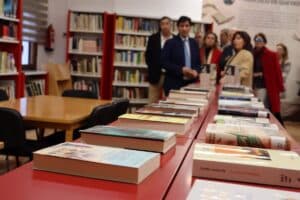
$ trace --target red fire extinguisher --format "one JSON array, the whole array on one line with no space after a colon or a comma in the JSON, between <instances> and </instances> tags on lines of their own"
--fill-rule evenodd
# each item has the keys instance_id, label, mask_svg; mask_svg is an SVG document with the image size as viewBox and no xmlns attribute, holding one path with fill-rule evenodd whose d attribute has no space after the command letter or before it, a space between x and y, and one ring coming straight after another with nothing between
<instances>
[{"instance_id":1,"label":"red fire extinguisher","mask_svg":"<svg viewBox=\"0 0 300 200\"><path fill-rule=\"evenodd\" d=\"M50 24L47 29L46 33L46 37L45 50L48 51L52 51L54 50L55 32L52 24Z\"/></svg>"}]
</instances>

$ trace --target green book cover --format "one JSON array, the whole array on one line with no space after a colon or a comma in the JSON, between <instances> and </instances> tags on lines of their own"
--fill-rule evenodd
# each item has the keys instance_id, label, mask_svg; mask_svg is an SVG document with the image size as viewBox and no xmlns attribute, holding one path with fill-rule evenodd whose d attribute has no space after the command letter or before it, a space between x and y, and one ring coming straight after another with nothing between
<instances>
[{"instance_id":1,"label":"green book cover","mask_svg":"<svg viewBox=\"0 0 300 200\"><path fill-rule=\"evenodd\" d=\"M174 132L163 131L159 131L146 129L136 129L124 128L109 126L102 126L98 125L84 130L79 131L82 133L85 133L98 134L111 136L122 137L138 138L141 139L158 140L165 141L169 139L174 136L176 136Z\"/></svg>"}]
</instances>

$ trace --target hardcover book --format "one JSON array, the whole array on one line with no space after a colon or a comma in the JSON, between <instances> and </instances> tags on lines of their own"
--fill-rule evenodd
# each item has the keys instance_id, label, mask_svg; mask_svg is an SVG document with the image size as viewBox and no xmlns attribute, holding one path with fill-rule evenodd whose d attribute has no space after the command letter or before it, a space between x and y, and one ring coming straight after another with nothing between
<instances>
[{"instance_id":1,"label":"hardcover book","mask_svg":"<svg viewBox=\"0 0 300 200\"><path fill-rule=\"evenodd\" d=\"M80 130L81 134L81 138L87 143L90 144L116 147L132 149L149 151L166 153L170 149L175 146L176 142L176 136L174 132L160 131L151 130L147 129L136 129L124 127L104 126L96 126L84 130Z\"/></svg>"},{"instance_id":2,"label":"hardcover book","mask_svg":"<svg viewBox=\"0 0 300 200\"><path fill-rule=\"evenodd\" d=\"M124 182L137 184L141 182L158 168L160 164L160 154L156 153L108 147L91 145L87 144L67 142L53 146L34 152L33 157L33 167L34 169L60 173L100 179Z\"/></svg>"},{"instance_id":3,"label":"hardcover book","mask_svg":"<svg viewBox=\"0 0 300 200\"><path fill-rule=\"evenodd\" d=\"M289 151L271 150L247 147L243 147L223 145L196 143L193 156L193 176L200 177L234 181L256 183L281 186L289 187L300 188L300 156L295 152Z\"/></svg>"},{"instance_id":4,"label":"hardcover book","mask_svg":"<svg viewBox=\"0 0 300 200\"><path fill-rule=\"evenodd\" d=\"M242 108L230 106L219 106L218 110L218 114L227 115L241 116L248 117L252 117L269 118L270 116L269 111L265 109L261 109L247 108Z\"/></svg>"}]
</instances>

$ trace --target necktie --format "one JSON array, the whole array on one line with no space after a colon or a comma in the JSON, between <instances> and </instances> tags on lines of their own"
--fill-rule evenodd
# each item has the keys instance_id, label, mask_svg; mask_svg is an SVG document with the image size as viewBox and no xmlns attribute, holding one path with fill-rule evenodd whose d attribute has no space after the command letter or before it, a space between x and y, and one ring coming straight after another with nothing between
<instances>
[{"instance_id":1,"label":"necktie","mask_svg":"<svg viewBox=\"0 0 300 200\"><path fill-rule=\"evenodd\" d=\"M184 41L184 50L185 62L185 66L190 67L191 67L191 60L189 48L188 42L190 41L187 39L182 40Z\"/></svg>"}]
</instances>

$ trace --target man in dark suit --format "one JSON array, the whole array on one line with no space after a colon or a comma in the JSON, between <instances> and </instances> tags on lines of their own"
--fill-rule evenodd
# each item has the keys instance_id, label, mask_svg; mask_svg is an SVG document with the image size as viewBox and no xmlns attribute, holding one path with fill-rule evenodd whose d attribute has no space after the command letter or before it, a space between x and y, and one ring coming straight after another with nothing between
<instances>
[{"instance_id":1,"label":"man in dark suit","mask_svg":"<svg viewBox=\"0 0 300 200\"><path fill-rule=\"evenodd\" d=\"M165 76L164 87L166 97L171 89L179 89L184 86L190 83L196 82L198 79L198 74L200 71L200 54L198 45L195 39L189 38L189 32L191 28L191 19L185 16L181 16L177 22L177 26L179 34L171 39L167 41L163 49L162 56L162 65L166 72Z\"/></svg>"},{"instance_id":2,"label":"man in dark suit","mask_svg":"<svg viewBox=\"0 0 300 200\"><path fill-rule=\"evenodd\" d=\"M172 38L171 27L171 18L165 16L160 19L160 31L150 36L148 42L145 55L146 61L148 68L148 79L150 84L149 91L149 103L153 103L158 101L160 97L162 90L163 83L164 79L164 75L162 74L161 59L161 55L162 49L165 43L168 39Z\"/></svg>"}]
</instances>

